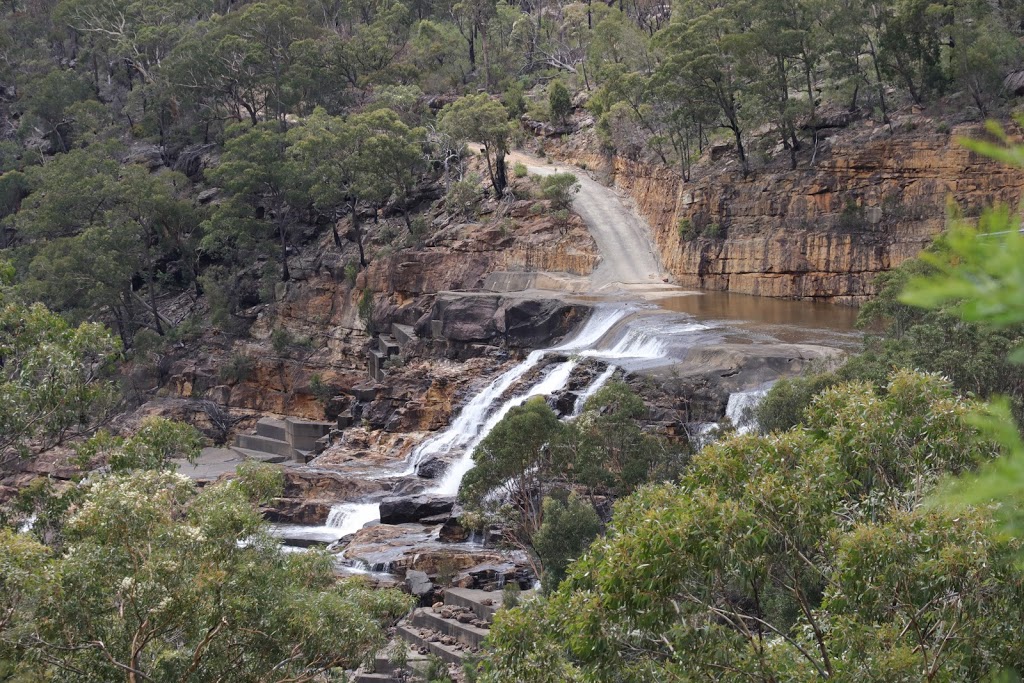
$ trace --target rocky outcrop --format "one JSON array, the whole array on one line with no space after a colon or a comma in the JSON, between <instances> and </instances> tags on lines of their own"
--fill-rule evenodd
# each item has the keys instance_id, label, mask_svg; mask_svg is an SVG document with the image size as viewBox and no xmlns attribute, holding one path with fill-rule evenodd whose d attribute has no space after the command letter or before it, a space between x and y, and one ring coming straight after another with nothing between
<instances>
[{"instance_id":1,"label":"rocky outcrop","mask_svg":"<svg viewBox=\"0 0 1024 683\"><path fill-rule=\"evenodd\" d=\"M451 342L495 344L516 348L537 348L567 334L585 317L591 307L580 303L569 303L554 299L532 299L510 298L498 295L468 295L448 294L437 298L428 317L422 318L416 326L419 336L440 338Z\"/></svg>"},{"instance_id":2,"label":"rocky outcrop","mask_svg":"<svg viewBox=\"0 0 1024 683\"><path fill-rule=\"evenodd\" d=\"M416 497L388 497L381 501L379 511L381 524L399 524L419 522L425 519L450 513L454 507L454 500L450 498L434 498L422 496Z\"/></svg>"},{"instance_id":3,"label":"rocky outcrop","mask_svg":"<svg viewBox=\"0 0 1024 683\"><path fill-rule=\"evenodd\" d=\"M634 200L638 210L649 222L664 265L681 286L768 296L824 299L849 303L859 303L874 293L873 277L916 255L945 226L947 200L954 200L969 217L994 202L1018 203L1024 189L1024 172L978 157L955 142L955 136L982 136L979 126L959 126L946 133L923 117L905 116L894 121L895 130L913 131L890 134L888 128L864 123L823 140L815 166L791 171L770 167L743 179L734 162L703 160L691 182L683 182L673 168L615 157L610 159L586 150L597 147L580 141L575 147L550 145L548 150L609 177Z\"/></svg>"}]
</instances>

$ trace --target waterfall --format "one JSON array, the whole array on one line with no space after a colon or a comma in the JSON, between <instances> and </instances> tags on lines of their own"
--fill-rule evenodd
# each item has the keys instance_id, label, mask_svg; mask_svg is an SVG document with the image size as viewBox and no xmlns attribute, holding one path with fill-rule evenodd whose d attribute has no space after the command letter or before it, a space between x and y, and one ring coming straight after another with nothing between
<instances>
[{"instance_id":1,"label":"waterfall","mask_svg":"<svg viewBox=\"0 0 1024 683\"><path fill-rule=\"evenodd\" d=\"M630 305L597 308L575 336L559 345L530 353L525 360L498 376L467 402L448 428L420 444L409 457L405 470L389 476L414 476L418 466L432 456L455 456L445 473L424 493L433 496L453 496L457 494L463 477L475 465L472 456L475 449L510 411L535 396L550 395L564 388L582 357L615 360L655 361L670 355L666 337L707 329L704 325L691 323L666 325L662 320L644 318L627 320L638 310ZM326 526L341 536L354 532L379 518L379 506L375 503L346 503L333 507ZM510 398L504 397L529 373L540 365L549 354L568 355L570 359L549 365L528 387L521 388ZM607 382L617 368L611 364L585 391L580 400L584 402Z\"/></svg>"},{"instance_id":2,"label":"waterfall","mask_svg":"<svg viewBox=\"0 0 1024 683\"><path fill-rule=\"evenodd\" d=\"M758 425L753 411L771 388L774 382L769 382L752 389L730 394L727 405L726 414L735 428L736 434L744 434L756 429Z\"/></svg>"},{"instance_id":3,"label":"waterfall","mask_svg":"<svg viewBox=\"0 0 1024 683\"><path fill-rule=\"evenodd\" d=\"M412 452L406 469L400 476L413 476L420 464L429 457L473 449L482 430L485 436L492 426L489 416L493 413L495 405L508 390L525 375L539 364L548 353L586 348L596 343L615 325L630 313L629 308L608 308L595 311L581 330L572 340L556 347L531 352L525 360L496 378L466 404L448 428L423 443Z\"/></svg>"},{"instance_id":4,"label":"waterfall","mask_svg":"<svg viewBox=\"0 0 1024 683\"><path fill-rule=\"evenodd\" d=\"M344 503L332 506L326 522L325 526L336 532L339 538L355 532L359 530L368 523L379 519L379 503Z\"/></svg>"},{"instance_id":5,"label":"waterfall","mask_svg":"<svg viewBox=\"0 0 1024 683\"><path fill-rule=\"evenodd\" d=\"M514 408L525 403L530 397L547 395L556 392L565 386L578 361L570 360L559 364L549 371L543 379L528 390L508 400L490 416L474 438L463 451L459 458L450 465L438 483L426 493L439 496L453 496L457 494L463 477L475 465L472 456L475 449L498 423Z\"/></svg>"},{"instance_id":6,"label":"waterfall","mask_svg":"<svg viewBox=\"0 0 1024 683\"><path fill-rule=\"evenodd\" d=\"M571 417L576 417L581 414L587 401L591 397L599 391L610 379L618 368L614 365L608 365L604 372L595 379L587 388L583 393L579 395L574 405Z\"/></svg>"}]
</instances>

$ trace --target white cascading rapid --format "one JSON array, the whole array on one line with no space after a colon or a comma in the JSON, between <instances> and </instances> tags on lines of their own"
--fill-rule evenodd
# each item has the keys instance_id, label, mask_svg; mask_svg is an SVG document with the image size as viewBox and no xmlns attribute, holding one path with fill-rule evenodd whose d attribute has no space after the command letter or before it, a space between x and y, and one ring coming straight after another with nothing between
<instances>
[{"instance_id":1,"label":"white cascading rapid","mask_svg":"<svg viewBox=\"0 0 1024 683\"><path fill-rule=\"evenodd\" d=\"M608 365L604 372L595 379L587 388L583 393L579 395L574 405L571 417L578 417L582 412L587 401L602 388L610 379L618 368L614 365Z\"/></svg>"},{"instance_id":2,"label":"white cascading rapid","mask_svg":"<svg viewBox=\"0 0 1024 683\"><path fill-rule=\"evenodd\" d=\"M753 414L754 409L767 394L775 382L769 382L752 389L730 394L727 405L726 414L734 427L737 434L745 434L758 428L756 419Z\"/></svg>"},{"instance_id":3,"label":"white cascading rapid","mask_svg":"<svg viewBox=\"0 0 1024 683\"><path fill-rule=\"evenodd\" d=\"M624 308L596 310L579 333L570 341L554 348L532 351L525 360L496 378L466 404L448 428L426 441L416 448L410 457L408 466L402 476L413 476L420 464L430 457L458 452L470 451L482 437L480 432L493 426L489 418L495 411L495 405L508 390L525 375L539 364L548 353L585 349L595 344L615 325L629 314L631 310Z\"/></svg>"},{"instance_id":4,"label":"white cascading rapid","mask_svg":"<svg viewBox=\"0 0 1024 683\"><path fill-rule=\"evenodd\" d=\"M424 494L432 496L453 496L457 494L463 477L474 465L472 454L476 447L509 412L532 397L550 395L563 389L581 358L616 360L655 361L669 355L665 337L706 329L702 324L687 324L662 327L642 323L633 328L634 320L626 321L638 309L620 306L597 309L573 338L557 346L531 352L525 360L498 376L468 401L448 428L424 442L410 455L405 470L389 476L414 476L419 465L433 456L455 456L445 473ZM333 507L327 524L339 537L355 531L380 518L378 503L345 503ZM504 396L549 354L569 355L569 359L550 366L529 386L508 399ZM609 380L616 368L610 365L607 370L596 378L580 397L584 402Z\"/></svg>"}]
</instances>

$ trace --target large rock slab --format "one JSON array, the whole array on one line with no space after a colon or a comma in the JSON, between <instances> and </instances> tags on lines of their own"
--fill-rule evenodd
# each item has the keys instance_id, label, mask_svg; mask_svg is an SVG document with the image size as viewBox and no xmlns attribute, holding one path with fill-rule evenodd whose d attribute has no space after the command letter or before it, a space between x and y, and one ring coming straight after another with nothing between
<instances>
[{"instance_id":1,"label":"large rock slab","mask_svg":"<svg viewBox=\"0 0 1024 683\"><path fill-rule=\"evenodd\" d=\"M454 498L436 498L424 496L415 497L392 497L382 500L380 504L380 519L382 524L400 524L418 522L424 519L450 513L455 505Z\"/></svg>"}]
</instances>

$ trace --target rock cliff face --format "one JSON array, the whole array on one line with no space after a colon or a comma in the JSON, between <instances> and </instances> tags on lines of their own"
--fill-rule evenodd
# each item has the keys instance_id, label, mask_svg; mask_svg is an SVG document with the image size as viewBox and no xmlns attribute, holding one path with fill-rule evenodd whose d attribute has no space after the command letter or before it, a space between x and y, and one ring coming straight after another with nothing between
<instances>
[{"instance_id":1,"label":"rock cliff face","mask_svg":"<svg viewBox=\"0 0 1024 683\"><path fill-rule=\"evenodd\" d=\"M388 332L392 322L412 326L433 309L437 293L452 290L478 290L491 272L553 271L578 276L590 275L600 259L597 248L581 220L576 216L557 224L544 204L529 200L496 203L489 199L481 204L479 220L471 222L450 216L439 201L421 216L430 226L418 244L400 232L398 219L365 226L370 266L357 274L355 244L334 244L329 230L317 229L304 249L292 258L293 282L277 283L274 303L261 304L244 313L255 320L246 339L230 340L212 330L205 336L203 348L175 358L161 395L193 399L208 399L227 408L319 419L324 417L323 399L314 392L314 375L319 385L342 393L367 379L367 348L370 338L359 304L368 291L374 304L366 312L378 332ZM517 317L545 314L546 332L564 334L575 320L570 311L528 311L498 307L497 298L480 301L495 305L486 318L494 329L480 337L458 338L459 342L496 343L499 337L510 346L531 344L526 324ZM404 413L409 429L428 429L447 419L447 413L428 406ZM431 386L429 379L408 395L395 395L393 403L404 405ZM530 196L526 180L516 180L519 195ZM241 364L237 372L223 372L232 363Z\"/></svg>"},{"instance_id":2,"label":"rock cliff face","mask_svg":"<svg viewBox=\"0 0 1024 683\"><path fill-rule=\"evenodd\" d=\"M769 296L824 299L856 304L874 293L873 277L916 255L945 225L947 200L953 199L969 217L994 202L1020 202L1024 188L1024 173L978 157L955 142L956 136L981 136L980 126L960 126L942 134L926 119L905 117L895 128L916 128L913 132L889 134L887 129L863 124L825 139L814 168L759 171L744 180L734 162L702 160L691 182L683 182L674 168L593 154L594 144L585 139L566 145L549 144L548 151L609 177L630 197L649 222L664 264L681 286Z\"/></svg>"}]
</instances>

